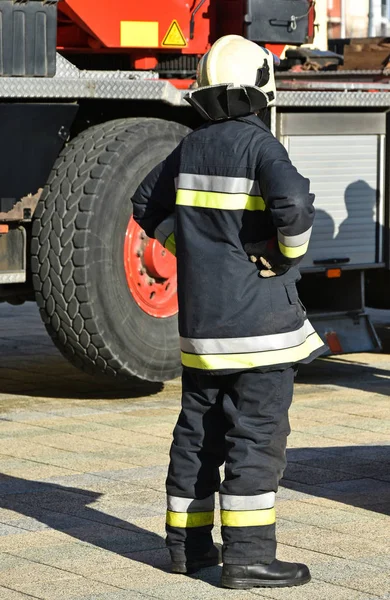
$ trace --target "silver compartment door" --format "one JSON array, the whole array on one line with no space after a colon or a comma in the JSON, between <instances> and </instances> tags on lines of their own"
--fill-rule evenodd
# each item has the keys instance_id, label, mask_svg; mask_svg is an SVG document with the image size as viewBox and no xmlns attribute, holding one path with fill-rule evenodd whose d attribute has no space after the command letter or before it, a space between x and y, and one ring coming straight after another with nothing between
<instances>
[{"instance_id":1,"label":"silver compartment door","mask_svg":"<svg viewBox=\"0 0 390 600\"><path fill-rule=\"evenodd\" d=\"M382 190L381 175L383 159L381 148L383 135L295 135L286 137L284 141L293 163L302 174L311 180L311 190L316 196L315 206L317 211L315 224L309 250L301 265L303 267L319 267L313 261L350 258L348 265L374 264L382 259L377 253L380 241L377 223L381 221L380 212Z\"/></svg>"}]
</instances>

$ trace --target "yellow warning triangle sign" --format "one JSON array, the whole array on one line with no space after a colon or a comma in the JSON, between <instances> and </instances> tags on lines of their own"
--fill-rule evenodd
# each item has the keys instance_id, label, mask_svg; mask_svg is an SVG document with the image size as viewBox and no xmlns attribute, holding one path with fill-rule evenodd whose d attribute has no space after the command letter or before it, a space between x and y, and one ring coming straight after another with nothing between
<instances>
[{"instance_id":1,"label":"yellow warning triangle sign","mask_svg":"<svg viewBox=\"0 0 390 600\"><path fill-rule=\"evenodd\" d=\"M173 20L162 42L162 46L183 47L188 46L185 38L177 21Z\"/></svg>"}]
</instances>

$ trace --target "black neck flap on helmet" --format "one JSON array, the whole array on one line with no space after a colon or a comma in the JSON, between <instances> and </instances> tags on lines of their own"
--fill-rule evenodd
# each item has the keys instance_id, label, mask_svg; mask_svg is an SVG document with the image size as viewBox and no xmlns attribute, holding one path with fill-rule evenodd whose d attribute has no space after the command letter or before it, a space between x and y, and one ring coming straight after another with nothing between
<instances>
[{"instance_id":1,"label":"black neck flap on helmet","mask_svg":"<svg viewBox=\"0 0 390 600\"><path fill-rule=\"evenodd\" d=\"M255 113L267 107L270 101L274 99L269 97L257 87L253 86L241 86L237 87L232 84L220 84L192 90L185 96L185 100L200 113L203 118L214 121L223 120L244 116Z\"/></svg>"}]
</instances>

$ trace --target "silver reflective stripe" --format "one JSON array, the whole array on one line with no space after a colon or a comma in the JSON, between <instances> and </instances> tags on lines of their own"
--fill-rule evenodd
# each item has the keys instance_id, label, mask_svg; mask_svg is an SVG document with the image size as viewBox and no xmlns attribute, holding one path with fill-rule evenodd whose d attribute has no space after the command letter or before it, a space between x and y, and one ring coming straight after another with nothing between
<instances>
[{"instance_id":1,"label":"silver reflective stripe","mask_svg":"<svg viewBox=\"0 0 390 600\"><path fill-rule=\"evenodd\" d=\"M238 511L255 510L269 509L274 507L276 494L273 491L265 494L250 496L246 496L220 495L220 505L222 510Z\"/></svg>"},{"instance_id":2,"label":"silver reflective stripe","mask_svg":"<svg viewBox=\"0 0 390 600\"><path fill-rule=\"evenodd\" d=\"M254 196L260 196L261 194L259 183L250 179L237 177L214 176L195 174L188 174L180 173L177 182L177 188L180 189L195 190L199 191L236 194L246 194Z\"/></svg>"},{"instance_id":3,"label":"silver reflective stripe","mask_svg":"<svg viewBox=\"0 0 390 600\"><path fill-rule=\"evenodd\" d=\"M167 507L168 511L183 513L210 512L214 510L215 503L215 499L214 494L204 499L193 499L171 496L167 495Z\"/></svg>"},{"instance_id":4,"label":"silver reflective stripe","mask_svg":"<svg viewBox=\"0 0 390 600\"><path fill-rule=\"evenodd\" d=\"M167 218L159 224L155 231L155 236L158 241L164 246L167 239L174 231L175 219L175 215L173 214Z\"/></svg>"},{"instance_id":5,"label":"silver reflective stripe","mask_svg":"<svg viewBox=\"0 0 390 600\"><path fill-rule=\"evenodd\" d=\"M291 332L261 336L237 338L220 338L212 339L180 338L180 344L182 352L201 355L214 354L230 354L260 352L276 350L281 350L294 347L304 343L308 336L314 333L314 329L308 319L300 329Z\"/></svg>"},{"instance_id":6,"label":"silver reflective stripe","mask_svg":"<svg viewBox=\"0 0 390 600\"><path fill-rule=\"evenodd\" d=\"M310 239L312 231L312 227L301 234L293 236L288 236L284 235L278 230L278 241L282 243L284 246L291 247L298 247L308 242Z\"/></svg>"}]
</instances>

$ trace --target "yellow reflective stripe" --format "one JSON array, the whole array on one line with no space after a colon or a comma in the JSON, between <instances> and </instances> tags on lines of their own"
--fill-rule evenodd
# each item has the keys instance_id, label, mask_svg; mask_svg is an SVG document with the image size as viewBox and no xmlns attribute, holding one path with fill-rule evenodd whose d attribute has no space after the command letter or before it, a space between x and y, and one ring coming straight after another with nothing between
<instances>
[{"instance_id":1,"label":"yellow reflective stripe","mask_svg":"<svg viewBox=\"0 0 390 600\"><path fill-rule=\"evenodd\" d=\"M219 354L200 355L190 354L182 352L181 357L183 366L196 369L207 370L242 369L291 363L297 362L306 358L325 344L315 331L300 345L295 347L282 350L270 351L253 353L231 354Z\"/></svg>"},{"instance_id":2,"label":"yellow reflective stripe","mask_svg":"<svg viewBox=\"0 0 390 600\"><path fill-rule=\"evenodd\" d=\"M222 526L235 527L264 526L274 524L276 520L276 516L275 507L270 509L247 511L233 511L221 510L221 520Z\"/></svg>"},{"instance_id":3,"label":"yellow reflective stripe","mask_svg":"<svg viewBox=\"0 0 390 600\"><path fill-rule=\"evenodd\" d=\"M187 513L181 513L177 512L167 511L166 516L166 524L173 527L182 528L203 527L201 526L212 525L214 522L214 511L203 512Z\"/></svg>"},{"instance_id":4,"label":"yellow reflective stripe","mask_svg":"<svg viewBox=\"0 0 390 600\"><path fill-rule=\"evenodd\" d=\"M302 256L307 252L309 244L309 241L302 245L297 247L290 247L286 246L279 241L278 244L279 244L279 248L282 254L288 258L295 259L293 258L298 258Z\"/></svg>"},{"instance_id":5,"label":"yellow reflective stripe","mask_svg":"<svg viewBox=\"0 0 390 600\"><path fill-rule=\"evenodd\" d=\"M169 252L175 256L176 256L176 243L174 233L171 233L173 234L169 235L165 242L164 246Z\"/></svg>"},{"instance_id":6,"label":"yellow reflective stripe","mask_svg":"<svg viewBox=\"0 0 390 600\"><path fill-rule=\"evenodd\" d=\"M178 189L176 197L176 205L213 209L228 210L265 211L265 202L261 196L251 196L247 194L241 193L234 194L217 192L207 192L203 191Z\"/></svg>"}]
</instances>

